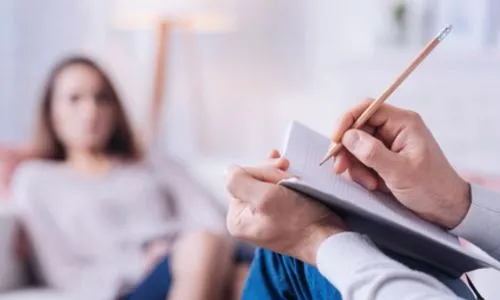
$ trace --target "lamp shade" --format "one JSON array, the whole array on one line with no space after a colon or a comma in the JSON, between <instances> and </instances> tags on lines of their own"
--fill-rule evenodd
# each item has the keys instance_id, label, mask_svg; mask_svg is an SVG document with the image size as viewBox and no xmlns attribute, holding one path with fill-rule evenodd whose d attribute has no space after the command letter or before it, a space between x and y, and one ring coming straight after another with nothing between
<instances>
[{"instance_id":1,"label":"lamp shade","mask_svg":"<svg viewBox=\"0 0 500 300\"><path fill-rule=\"evenodd\" d=\"M111 18L114 27L135 29L142 28L149 28L158 20L168 20L195 30L226 30L233 27L234 21L231 6L231 1L227 0L127 0L113 0L111 11L112 15Z\"/></svg>"}]
</instances>

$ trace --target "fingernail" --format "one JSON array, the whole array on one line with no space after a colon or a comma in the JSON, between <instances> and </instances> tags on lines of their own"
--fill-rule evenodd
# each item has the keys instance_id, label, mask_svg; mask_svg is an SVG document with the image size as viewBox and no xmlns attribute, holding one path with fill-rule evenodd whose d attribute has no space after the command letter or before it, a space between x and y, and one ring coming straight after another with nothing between
<instances>
[{"instance_id":1,"label":"fingernail","mask_svg":"<svg viewBox=\"0 0 500 300\"><path fill-rule=\"evenodd\" d=\"M352 130L348 130L344 135L342 139L342 142L345 147L349 149L353 149L356 145L360 139L360 138L359 134L356 131Z\"/></svg>"}]
</instances>

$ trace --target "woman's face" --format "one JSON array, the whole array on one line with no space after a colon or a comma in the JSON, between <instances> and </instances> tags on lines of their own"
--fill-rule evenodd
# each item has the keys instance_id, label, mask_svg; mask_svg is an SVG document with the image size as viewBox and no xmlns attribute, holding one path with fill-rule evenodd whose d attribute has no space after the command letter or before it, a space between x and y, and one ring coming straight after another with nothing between
<instances>
[{"instance_id":1,"label":"woman's face","mask_svg":"<svg viewBox=\"0 0 500 300\"><path fill-rule=\"evenodd\" d=\"M92 68L81 64L76 64L63 69L58 75L54 83L54 88L52 97L52 109L51 113L55 131L58 137L67 151L102 151L111 135L115 121L115 107L112 102L111 95L105 91L105 86L98 72Z\"/></svg>"}]
</instances>

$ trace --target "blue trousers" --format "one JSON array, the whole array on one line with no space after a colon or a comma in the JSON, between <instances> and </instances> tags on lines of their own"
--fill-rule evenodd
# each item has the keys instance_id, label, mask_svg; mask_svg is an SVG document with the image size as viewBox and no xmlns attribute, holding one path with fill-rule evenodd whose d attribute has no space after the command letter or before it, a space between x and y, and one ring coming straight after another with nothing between
<instances>
[{"instance_id":1,"label":"blue trousers","mask_svg":"<svg viewBox=\"0 0 500 300\"><path fill-rule=\"evenodd\" d=\"M171 284L172 280L171 275L169 264L169 259L167 256L163 261L156 265L153 271L127 296L123 300L165 300L168 294Z\"/></svg>"},{"instance_id":2,"label":"blue trousers","mask_svg":"<svg viewBox=\"0 0 500 300\"><path fill-rule=\"evenodd\" d=\"M281 255L267 250L257 249L246 284L244 289L243 300L277 300L281 299L286 300L307 300L311 299L318 300L326 299L333 300L342 299L339 291L322 276L316 268L290 257ZM419 262L392 254L391 255L394 259L398 260L413 269L417 269L433 276L439 280L459 296L465 299L475 299L465 284L459 279L449 277L430 267L421 265Z\"/></svg>"},{"instance_id":3,"label":"blue trousers","mask_svg":"<svg viewBox=\"0 0 500 300\"><path fill-rule=\"evenodd\" d=\"M122 298L121 300L165 300L172 284L172 276L169 264L169 258L168 256L163 259L145 279L128 295ZM253 257L253 248L245 244L238 244L235 250L233 258L235 262L250 262Z\"/></svg>"}]
</instances>

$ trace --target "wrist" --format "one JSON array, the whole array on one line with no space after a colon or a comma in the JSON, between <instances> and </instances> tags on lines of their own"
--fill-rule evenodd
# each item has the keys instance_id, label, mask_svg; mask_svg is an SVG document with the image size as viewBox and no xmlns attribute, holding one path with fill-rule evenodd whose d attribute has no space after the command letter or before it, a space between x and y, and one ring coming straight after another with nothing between
<instances>
[{"instance_id":1,"label":"wrist","mask_svg":"<svg viewBox=\"0 0 500 300\"><path fill-rule=\"evenodd\" d=\"M309 264L316 267L317 255L318 251L323 242L332 236L333 236L344 232L348 230L343 226L315 225L305 231L304 240L299 245L296 257L300 260Z\"/></svg>"},{"instance_id":2,"label":"wrist","mask_svg":"<svg viewBox=\"0 0 500 300\"><path fill-rule=\"evenodd\" d=\"M470 184L461 178L459 178L459 183L455 187L455 192L449 194L453 195L453 199L449 199L450 206L450 210L448 214L449 218L444 224L446 228L450 230L458 226L464 219L469 211L472 200L471 197L471 189Z\"/></svg>"}]
</instances>

